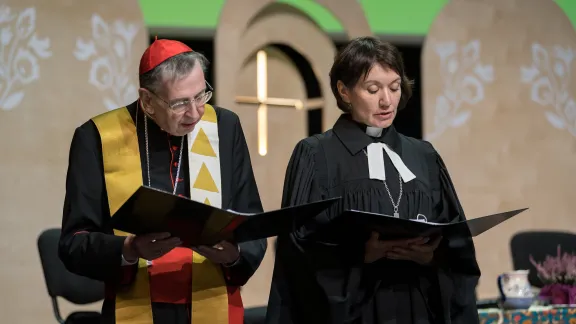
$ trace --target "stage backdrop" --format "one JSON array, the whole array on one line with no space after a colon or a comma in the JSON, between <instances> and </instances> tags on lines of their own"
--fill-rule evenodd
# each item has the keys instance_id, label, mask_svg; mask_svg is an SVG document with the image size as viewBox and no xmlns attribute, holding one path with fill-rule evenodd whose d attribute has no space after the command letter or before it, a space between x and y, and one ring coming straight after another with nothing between
<instances>
[{"instance_id":1,"label":"stage backdrop","mask_svg":"<svg viewBox=\"0 0 576 324\"><path fill-rule=\"evenodd\" d=\"M62 0L9 0L0 5L0 150L0 214L3 220L0 229L0 249L3 261L0 270L0 311L2 323L54 323L51 303L48 297L38 255L36 241L41 231L50 227L60 227L69 147L74 128L94 115L133 101L137 96L137 71L139 57L149 42L137 0L109 0L97 2L73 2ZM71 308L64 303L64 314ZM99 304L90 306L99 310Z\"/></svg>"},{"instance_id":2,"label":"stage backdrop","mask_svg":"<svg viewBox=\"0 0 576 324\"><path fill-rule=\"evenodd\" d=\"M215 95L217 104L235 111L240 117L248 143L257 182L265 210L280 208L285 171L292 151L298 141L308 136L307 123L307 109L323 108L323 129L330 129L339 115L329 84L329 72L335 53L335 48L329 37L322 31L318 25L298 9L272 0L251 0L247 1L227 1L221 13L215 40L215 68L216 80ZM370 29L358 2L354 0L333 1L329 0L317 2L330 11L342 24L350 37L369 35ZM270 239L266 257L257 273L242 290L246 307L267 304L274 261L274 240ZM320 98L307 98L306 89L296 66L281 52L268 48L272 44L281 44L289 46L301 54L310 64L314 72L322 94ZM282 101L285 106L273 105Z\"/></svg>"},{"instance_id":3,"label":"stage backdrop","mask_svg":"<svg viewBox=\"0 0 576 324\"><path fill-rule=\"evenodd\" d=\"M509 243L512 235L519 231L534 229L569 230L576 228L574 188L576 177L576 83L571 76L576 70L573 60L576 49L576 35L567 17L553 1L529 0L453 0L443 10L434 23L426 40L423 55L423 94L425 134L444 158L461 199L468 219L497 212L526 207L530 210L475 239L482 276L478 292L480 298L497 296L496 275L512 269Z\"/></svg>"}]
</instances>

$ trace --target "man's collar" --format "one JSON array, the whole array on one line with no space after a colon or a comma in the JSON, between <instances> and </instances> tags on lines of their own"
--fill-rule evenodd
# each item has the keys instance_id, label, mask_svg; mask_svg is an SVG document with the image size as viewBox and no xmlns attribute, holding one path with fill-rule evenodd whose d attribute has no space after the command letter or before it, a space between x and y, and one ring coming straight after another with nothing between
<instances>
[{"instance_id":1,"label":"man's collar","mask_svg":"<svg viewBox=\"0 0 576 324\"><path fill-rule=\"evenodd\" d=\"M136 123L136 118L138 123L138 128L144 130L144 121L145 115L141 108L138 100L126 106L134 122ZM151 136L154 136L158 134L167 135L173 136L165 131L160 127L158 125L152 118L148 117L148 129Z\"/></svg>"},{"instance_id":2,"label":"man's collar","mask_svg":"<svg viewBox=\"0 0 576 324\"><path fill-rule=\"evenodd\" d=\"M136 122L136 113L139 113L139 107L138 100L137 100L126 106L126 107L130 114L134 122ZM140 120L141 116L141 112L140 115L138 117Z\"/></svg>"},{"instance_id":3,"label":"man's collar","mask_svg":"<svg viewBox=\"0 0 576 324\"><path fill-rule=\"evenodd\" d=\"M377 138L373 138L366 134L366 130L367 126L356 122L352 120L349 114L342 114L334 125L333 130L336 135L353 156L363 149L364 149L370 144L376 142L381 142L387 144L391 149L400 154L400 144L399 135L393 125L383 130L382 134Z\"/></svg>"}]
</instances>

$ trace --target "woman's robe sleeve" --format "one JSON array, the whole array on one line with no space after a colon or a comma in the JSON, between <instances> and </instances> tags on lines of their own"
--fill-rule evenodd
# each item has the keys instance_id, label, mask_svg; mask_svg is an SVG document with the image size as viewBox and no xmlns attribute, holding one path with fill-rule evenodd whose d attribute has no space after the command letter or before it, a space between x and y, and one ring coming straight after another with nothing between
<instances>
[{"instance_id":1,"label":"woman's robe sleeve","mask_svg":"<svg viewBox=\"0 0 576 324\"><path fill-rule=\"evenodd\" d=\"M270 295L271 301L266 322L273 323L338 323L346 319L347 305L349 297L347 286L348 279L353 272L350 260L357 258L350 258L347 246L331 240L325 233L330 220L327 211L317 215L302 215L310 220L291 234L278 237L275 271ZM282 202L282 207L304 204L328 198L326 185L324 156L318 141L313 137L302 141L296 145L286 170ZM362 258L362 252L358 251L358 258ZM332 314L331 318L325 318L326 314Z\"/></svg>"}]
</instances>

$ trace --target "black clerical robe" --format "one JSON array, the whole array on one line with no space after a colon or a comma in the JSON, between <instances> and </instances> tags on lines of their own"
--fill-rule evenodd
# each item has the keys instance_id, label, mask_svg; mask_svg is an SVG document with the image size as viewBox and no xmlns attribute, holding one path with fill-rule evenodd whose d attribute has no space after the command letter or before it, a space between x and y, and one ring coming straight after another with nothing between
<instances>
[{"instance_id":1,"label":"black clerical robe","mask_svg":"<svg viewBox=\"0 0 576 324\"><path fill-rule=\"evenodd\" d=\"M176 248L164 256L145 265L144 273L138 272L138 264L126 265L122 262L123 236L115 235L109 223L111 218L103 162L103 142L95 122L91 120L76 129L71 143L59 253L61 259L69 270L77 274L106 282L106 297L102 308L103 323L143 323L137 317L121 321L115 317L117 294L143 280L149 280L149 298L154 323L191 323L192 291L196 294L203 293L192 286L191 278L194 271L203 271L200 266L197 270L191 263L194 252L190 248L180 247ZM263 211L250 160L248 149L238 116L229 110L213 107L218 127L222 208L249 213L257 213ZM171 136L158 127L152 120L148 118L148 145L145 140L144 115L135 103L126 107L129 117L134 122L140 156L143 183L148 185L148 172L146 156L146 144L149 151L149 173L151 186L172 193L176 182L176 195L190 197L189 166L186 137ZM240 259L232 266L223 268L221 272L228 297L228 318L210 321L214 323L243 324L243 310L239 287L245 284L259 266L266 249L266 239L240 244ZM180 173L176 178L182 143L183 145ZM216 310L204 310L211 313Z\"/></svg>"},{"instance_id":2,"label":"black clerical robe","mask_svg":"<svg viewBox=\"0 0 576 324\"><path fill-rule=\"evenodd\" d=\"M356 235L358 229L331 228L329 224L344 208L393 215L393 206L383 181L370 179L366 149L372 142L383 142L399 155L416 178L403 184L403 192L398 212L402 218L416 218L416 214L423 214L431 222L451 222L465 220L464 214L445 166L438 154L429 143L401 135L391 126L377 139L365 134L365 126L356 123L344 114L330 131L303 140L297 144L287 168L282 205L290 206L333 197L343 198L334 207L319 215L312 222L289 235L279 237L267 318L269 324L302 324L306 323L355 324L456 323L471 324L478 323L474 292L480 273L472 240L456 241L442 241L437 251L433 265L421 266L414 262L383 259L370 264L363 264L365 236ZM386 183L395 202L400 192L399 174L386 154L384 160Z\"/></svg>"}]
</instances>

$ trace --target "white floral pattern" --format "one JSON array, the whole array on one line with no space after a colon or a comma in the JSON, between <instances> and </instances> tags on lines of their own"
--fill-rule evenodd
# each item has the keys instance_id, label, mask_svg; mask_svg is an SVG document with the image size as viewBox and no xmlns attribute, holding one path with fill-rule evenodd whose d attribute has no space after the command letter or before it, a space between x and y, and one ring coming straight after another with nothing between
<instances>
[{"instance_id":1,"label":"white floral pattern","mask_svg":"<svg viewBox=\"0 0 576 324\"><path fill-rule=\"evenodd\" d=\"M531 84L531 100L547 108L551 108L544 111L544 115L550 124L557 129L564 129L569 132L572 136L576 136L576 103L571 95L575 92L575 88L569 89L571 82L571 64L574 58L574 51L570 48L565 48L557 45L549 48L547 48L535 42L532 46L532 66L521 66L520 75L522 83Z\"/></svg>"},{"instance_id":2,"label":"white floral pattern","mask_svg":"<svg viewBox=\"0 0 576 324\"><path fill-rule=\"evenodd\" d=\"M485 98L484 85L494 81L494 73L493 66L482 64L480 60L480 52L481 44L479 40L473 40L460 48L456 41L443 42L435 45L435 50L440 58L440 71L439 76L443 85L443 92L437 96L434 109L434 129L426 135L426 140L432 140L440 135L449 128L456 128L461 126L469 120L472 112L470 106L480 103Z\"/></svg>"},{"instance_id":3,"label":"white floral pattern","mask_svg":"<svg viewBox=\"0 0 576 324\"><path fill-rule=\"evenodd\" d=\"M53 54L49 51L51 41L47 38L39 38L36 32L36 9L32 7L24 9L18 13L13 13L11 8L5 5L0 5L0 109L5 110L12 110L22 103L25 95L25 86L39 79L40 75L40 71L38 59L46 59Z\"/></svg>"},{"instance_id":4,"label":"white floral pattern","mask_svg":"<svg viewBox=\"0 0 576 324\"><path fill-rule=\"evenodd\" d=\"M77 59L83 61L91 60L91 67L89 73L89 82L99 90L107 92L103 99L103 103L108 110L116 109L130 103L138 97L136 85L132 82L130 77L132 62L132 46L139 29L139 25L134 23L128 23L122 20L117 20L110 24L105 21L97 14L92 14L92 39L86 40L81 38L77 38L76 47L74 54Z\"/></svg>"}]
</instances>

